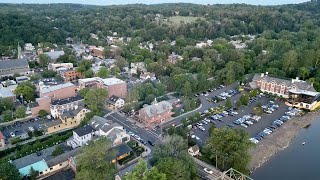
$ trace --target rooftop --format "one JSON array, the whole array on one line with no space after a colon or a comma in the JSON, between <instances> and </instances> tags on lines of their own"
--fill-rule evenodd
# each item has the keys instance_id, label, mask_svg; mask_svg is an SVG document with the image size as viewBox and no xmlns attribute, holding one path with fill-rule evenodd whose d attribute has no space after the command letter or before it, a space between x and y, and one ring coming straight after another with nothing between
<instances>
[{"instance_id":1,"label":"rooftop","mask_svg":"<svg viewBox=\"0 0 320 180\"><path fill-rule=\"evenodd\" d=\"M15 68L20 67L24 67L28 66L28 62L27 59L12 59L10 60L1 60L0 63L0 70L5 69Z\"/></svg>"},{"instance_id":2,"label":"rooftop","mask_svg":"<svg viewBox=\"0 0 320 180\"><path fill-rule=\"evenodd\" d=\"M172 107L173 108L171 104L169 102L165 101L157 102L156 101L154 102L150 105L143 108L139 111L139 115L141 111L142 112L145 112L148 117L154 117L156 115L161 114L169 110L171 111Z\"/></svg>"},{"instance_id":3,"label":"rooftop","mask_svg":"<svg viewBox=\"0 0 320 180\"><path fill-rule=\"evenodd\" d=\"M5 139L5 137L1 131L0 132L0 139Z\"/></svg>"},{"instance_id":4,"label":"rooftop","mask_svg":"<svg viewBox=\"0 0 320 180\"><path fill-rule=\"evenodd\" d=\"M62 105L67 104L78 101L83 100L83 99L80 95L76 95L76 96L64 99L57 100L53 100L51 104L54 105Z\"/></svg>"},{"instance_id":5,"label":"rooftop","mask_svg":"<svg viewBox=\"0 0 320 180\"><path fill-rule=\"evenodd\" d=\"M85 126L79 128L74 130L74 131L79 137L89 134L96 131L95 130L95 129L89 125L85 125Z\"/></svg>"},{"instance_id":6,"label":"rooftop","mask_svg":"<svg viewBox=\"0 0 320 180\"><path fill-rule=\"evenodd\" d=\"M296 94L302 94L310 96L314 96L314 97L320 94L320 93L316 92L309 91L296 89L290 89L289 92Z\"/></svg>"},{"instance_id":7,"label":"rooftop","mask_svg":"<svg viewBox=\"0 0 320 180\"><path fill-rule=\"evenodd\" d=\"M69 118L77 116L78 113L84 109L84 107L80 106L78 108L74 110L64 111L61 116L63 118Z\"/></svg>"},{"instance_id":8,"label":"rooftop","mask_svg":"<svg viewBox=\"0 0 320 180\"><path fill-rule=\"evenodd\" d=\"M116 158L117 157L119 157L124 154L131 152L132 150L127 144L123 143L124 144L121 144L117 146L114 147L114 148L117 152Z\"/></svg>"},{"instance_id":9,"label":"rooftop","mask_svg":"<svg viewBox=\"0 0 320 180\"><path fill-rule=\"evenodd\" d=\"M114 95L113 95L109 98L108 102L113 104L116 103L116 102L119 98L120 100L121 98Z\"/></svg>"},{"instance_id":10,"label":"rooftop","mask_svg":"<svg viewBox=\"0 0 320 180\"><path fill-rule=\"evenodd\" d=\"M122 80L117 78L107 78L105 79L100 79L100 81L104 83L104 84L108 86L112 85L125 83L126 82Z\"/></svg>"},{"instance_id":11,"label":"rooftop","mask_svg":"<svg viewBox=\"0 0 320 180\"><path fill-rule=\"evenodd\" d=\"M112 122L102 117L94 115L96 116L92 117L90 121L89 120L89 125L93 127L95 130L99 130L100 129L104 126L110 126L108 125L112 124Z\"/></svg>"},{"instance_id":12,"label":"rooftop","mask_svg":"<svg viewBox=\"0 0 320 180\"><path fill-rule=\"evenodd\" d=\"M56 60L57 59L61 56L65 54L64 51L53 51L49 52L45 52L45 54L49 56L52 60Z\"/></svg>"},{"instance_id":13,"label":"rooftop","mask_svg":"<svg viewBox=\"0 0 320 180\"><path fill-rule=\"evenodd\" d=\"M75 174L72 169L66 169L68 170L63 170L56 173L48 177L44 178L44 180L71 180L75 178Z\"/></svg>"},{"instance_id":14,"label":"rooftop","mask_svg":"<svg viewBox=\"0 0 320 180\"><path fill-rule=\"evenodd\" d=\"M47 88L40 89L40 93L47 93L61 89L74 86L75 88L75 85L73 83L69 82L67 83L61 84L53 86L51 86Z\"/></svg>"},{"instance_id":15,"label":"rooftop","mask_svg":"<svg viewBox=\"0 0 320 180\"><path fill-rule=\"evenodd\" d=\"M13 94L12 91L8 88L0 88L0 97L5 98L11 97L15 96L14 92Z\"/></svg>"}]
</instances>

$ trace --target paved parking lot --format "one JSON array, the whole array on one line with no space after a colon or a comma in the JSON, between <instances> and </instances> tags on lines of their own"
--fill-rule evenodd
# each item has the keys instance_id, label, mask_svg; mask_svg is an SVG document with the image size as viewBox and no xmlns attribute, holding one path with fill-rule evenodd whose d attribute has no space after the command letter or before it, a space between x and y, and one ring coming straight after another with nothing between
<instances>
[{"instance_id":1,"label":"paved parking lot","mask_svg":"<svg viewBox=\"0 0 320 180\"><path fill-rule=\"evenodd\" d=\"M241 128L248 132L251 138L252 137L254 136L265 128L271 125L274 120L279 118L284 115L285 112L288 111L288 107L282 102L276 99L275 103L279 105L279 109L270 114L263 113L260 120L247 128L245 128L239 125L235 125L234 129L235 128ZM233 124L233 121L239 118L252 112L252 108L259 102L263 105L263 104L267 104L271 99L266 97L262 97L257 101L247 106L242 106L238 111L237 109L238 115L232 116L227 116L222 118L224 122L216 121L216 127L221 127L226 126L229 124ZM200 129L192 129L193 134L198 137L201 139L199 140L198 141L199 145L203 145L207 139L209 135L209 129L212 124L213 123L208 123L207 125L203 124L205 131L201 131Z\"/></svg>"}]
</instances>

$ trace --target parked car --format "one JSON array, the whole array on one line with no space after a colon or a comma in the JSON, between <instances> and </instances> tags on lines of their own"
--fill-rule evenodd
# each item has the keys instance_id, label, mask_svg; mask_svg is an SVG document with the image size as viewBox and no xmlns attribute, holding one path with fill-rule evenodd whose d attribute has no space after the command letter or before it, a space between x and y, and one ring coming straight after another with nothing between
<instances>
[{"instance_id":1,"label":"parked car","mask_svg":"<svg viewBox=\"0 0 320 180\"><path fill-rule=\"evenodd\" d=\"M201 126L197 127L202 131L205 131L205 128Z\"/></svg>"},{"instance_id":2,"label":"parked car","mask_svg":"<svg viewBox=\"0 0 320 180\"><path fill-rule=\"evenodd\" d=\"M213 174L213 171L207 168L204 168L204 170L206 173Z\"/></svg>"},{"instance_id":3,"label":"parked car","mask_svg":"<svg viewBox=\"0 0 320 180\"><path fill-rule=\"evenodd\" d=\"M31 126L27 128L32 132L34 132L34 128Z\"/></svg>"},{"instance_id":4,"label":"parked car","mask_svg":"<svg viewBox=\"0 0 320 180\"><path fill-rule=\"evenodd\" d=\"M10 136L13 138L16 136L14 132L10 132Z\"/></svg>"},{"instance_id":5,"label":"parked car","mask_svg":"<svg viewBox=\"0 0 320 180\"><path fill-rule=\"evenodd\" d=\"M152 146L154 146L154 143L152 141L148 140L148 143Z\"/></svg>"}]
</instances>

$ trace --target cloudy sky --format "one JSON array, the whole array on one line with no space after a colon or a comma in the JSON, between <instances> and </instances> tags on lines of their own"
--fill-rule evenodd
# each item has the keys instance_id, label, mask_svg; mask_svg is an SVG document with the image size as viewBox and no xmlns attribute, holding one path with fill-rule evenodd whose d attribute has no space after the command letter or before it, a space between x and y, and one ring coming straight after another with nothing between
<instances>
[{"instance_id":1,"label":"cloudy sky","mask_svg":"<svg viewBox=\"0 0 320 180\"><path fill-rule=\"evenodd\" d=\"M169 3L176 3L183 2L187 3L208 4L223 4L242 3L258 5L270 5L289 4L293 4L300 3L308 1L309 0L0 0L0 3L71 3L86 4L101 5L128 4L141 3L148 4Z\"/></svg>"}]
</instances>

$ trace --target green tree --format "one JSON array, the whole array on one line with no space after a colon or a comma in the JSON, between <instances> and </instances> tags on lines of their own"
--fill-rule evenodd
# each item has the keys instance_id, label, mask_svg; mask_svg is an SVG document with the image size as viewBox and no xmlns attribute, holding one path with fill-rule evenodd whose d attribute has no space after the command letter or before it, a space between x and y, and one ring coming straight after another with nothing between
<instances>
[{"instance_id":1,"label":"green tree","mask_svg":"<svg viewBox=\"0 0 320 180\"><path fill-rule=\"evenodd\" d=\"M4 111L9 110L13 110L14 108L14 104L12 100L13 99L7 98L0 98L0 113L2 113Z\"/></svg>"},{"instance_id":2,"label":"green tree","mask_svg":"<svg viewBox=\"0 0 320 180\"><path fill-rule=\"evenodd\" d=\"M158 169L155 167L153 167L150 169L147 168L147 164L145 160L141 159L140 159L137 165L135 166L134 170L125 175L124 180L161 180L166 180L166 174L162 173L159 173Z\"/></svg>"},{"instance_id":3,"label":"green tree","mask_svg":"<svg viewBox=\"0 0 320 180\"><path fill-rule=\"evenodd\" d=\"M53 151L51 155L54 157L59 155L63 153L64 153L64 151L60 145L59 145L57 146L56 147L54 151Z\"/></svg>"},{"instance_id":4,"label":"green tree","mask_svg":"<svg viewBox=\"0 0 320 180\"><path fill-rule=\"evenodd\" d=\"M41 54L40 56L39 54L39 63L40 67L44 68L47 67L50 61L50 57L49 56L45 54Z\"/></svg>"},{"instance_id":5,"label":"green tree","mask_svg":"<svg viewBox=\"0 0 320 180\"><path fill-rule=\"evenodd\" d=\"M90 91L90 88L84 88L80 90L79 89L78 93L80 96L84 98L86 94Z\"/></svg>"},{"instance_id":6,"label":"green tree","mask_svg":"<svg viewBox=\"0 0 320 180\"><path fill-rule=\"evenodd\" d=\"M35 99L35 95L36 87L28 81L27 81L25 82L24 82L18 85L14 92L17 96L21 96L21 95L23 96L24 100L30 101L34 101Z\"/></svg>"},{"instance_id":7,"label":"green tree","mask_svg":"<svg viewBox=\"0 0 320 180\"><path fill-rule=\"evenodd\" d=\"M235 104L236 108L240 108L242 104L240 100L237 100Z\"/></svg>"},{"instance_id":8,"label":"green tree","mask_svg":"<svg viewBox=\"0 0 320 180\"><path fill-rule=\"evenodd\" d=\"M170 157L165 157L167 158L162 158L161 161L155 166L158 168L159 172L166 174L166 177L169 179L182 180L191 180L191 175L189 171L188 170L188 165L182 160L177 159Z\"/></svg>"},{"instance_id":9,"label":"green tree","mask_svg":"<svg viewBox=\"0 0 320 180\"><path fill-rule=\"evenodd\" d=\"M248 105L249 101L249 96L247 94L243 94L240 98L241 99L239 99L242 105Z\"/></svg>"},{"instance_id":10,"label":"green tree","mask_svg":"<svg viewBox=\"0 0 320 180\"><path fill-rule=\"evenodd\" d=\"M116 64L117 68L118 66L121 71L123 68L128 66L128 62L125 60L126 59L120 56L116 58L115 66Z\"/></svg>"},{"instance_id":11,"label":"green tree","mask_svg":"<svg viewBox=\"0 0 320 180\"><path fill-rule=\"evenodd\" d=\"M190 96L192 92L192 88L190 82L188 81L186 81L184 85L182 90L182 94L185 96Z\"/></svg>"},{"instance_id":12,"label":"green tree","mask_svg":"<svg viewBox=\"0 0 320 180\"><path fill-rule=\"evenodd\" d=\"M225 128L213 128L211 132L210 131L210 136L205 146L205 151L209 158L213 164L218 164L218 168L224 170L228 169L232 167L243 173L248 174L247 166L250 160L249 150L253 144L249 140L249 134L242 129L233 129L223 127Z\"/></svg>"},{"instance_id":13,"label":"green tree","mask_svg":"<svg viewBox=\"0 0 320 180\"><path fill-rule=\"evenodd\" d=\"M230 98L227 98L226 102L225 107L228 109L232 108L232 103Z\"/></svg>"},{"instance_id":14,"label":"green tree","mask_svg":"<svg viewBox=\"0 0 320 180\"><path fill-rule=\"evenodd\" d=\"M85 99L85 103L92 111L97 113L102 111L101 110L104 108L108 95L108 91L106 89L102 88L98 88L94 89L90 89L86 94L84 98Z\"/></svg>"},{"instance_id":15,"label":"green tree","mask_svg":"<svg viewBox=\"0 0 320 180\"><path fill-rule=\"evenodd\" d=\"M99 77L103 78L107 78L108 77L110 73L108 69L109 68L103 67L101 67L98 72L97 75Z\"/></svg>"},{"instance_id":16,"label":"green tree","mask_svg":"<svg viewBox=\"0 0 320 180\"><path fill-rule=\"evenodd\" d=\"M1 159L0 162L0 178L4 180L21 180L22 177L21 176L19 172L13 164L9 163L7 159Z\"/></svg>"},{"instance_id":17,"label":"green tree","mask_svg":"<svg viewBox=\"0 0 320 180\"><path fill-rule=\"evenodd\" d=\"M38 112L39 116L44 117L49 114L44 110L41 110Z\"/></svg>"},{"instance_id":18,"label":"green tree","mask_svg":"<svg viewBox=\"0 0 320 180\"><path fill-rule=\"evenodd\" d=\"M26 117L26 108L23 106L19 106L16 110L16 117L18 118L22 118Z\"/></svg>"},{"instance_id":19,"label":"green tree","mask_svg":"<svg viewBox=\"0 0 320 180\"><path fill-rule=\"evenodd\" d=\"M41 73L41 74L43 78L54 78L57 74L58 73L52 70L46 70Z\"/></svg>"},{"instance_id":20,"label":"green tree","mask_svg":"<svg viewBox=\"0 0 320 180\"><path fill-rule=\"evenodd\" d=\"M116 165L113 163L107 160L112 158L118 153L114 150L110 150L112 143L105 138L102 137L95 141L90 141L89 145L88 146L84 146L80 153L78 154L76 158L77 162L77 173L75 178L76 180L80 180L87 179L85 180L107 179L114 179L114 176L116 172Z\"/></svg>"},{"instance_id":21,"label":"green tree","mask_svg":"<svg viewBox=\"0 0 320 180\"><path fill-rule=\"evenodd\" d=\"M13 119L13 111L9 110L5 111L4 111L2 116L4 121L7 122L14 120Z\"/></svg>"},{"instance_id":22,"label":"green tree","mask_svg":"<svg viewBox=\"0 0 320 180\"><path fill-rule=\"evenodd\" d=\"M33 168L32 166L29 172L29 176L30 180L36 180L38 175L39 175L39 172L33 169Z\"/></svg>"},{"instance_id":23,"label":"green tree","mask_svg":"<svg viewBox=\"0 0 320 180\"><path fill-rule=\"evenodd\" d=\"M303 80L307 79L305 78L308 77L310 73L309 69L305 67L301 67L299 70L299 76L302 77Z\"/></svg>"},{"instance_id":24,"label":"green tree","mask_svg":"<svg viewBox=\"0 0 320 180\"><path fill-rule=\"evenodd\" d=\"M94 74L94 72L90 69L85 72L85 77L88 78L92 78Z\"/></svg>"},{"instance_id":25,"label":"green tree","mask_svg":"<svg viewBox=\"0 0 320 180\"><path fill-rule=\"evenodd\" d=\"M297 70L298 66L298 55L296 51L295 50L291 50L289 51L283 55L283 66L282 66L284 71L285 71L287 75L291 75L292 74Z\"/></svg>"}]
</instances>

